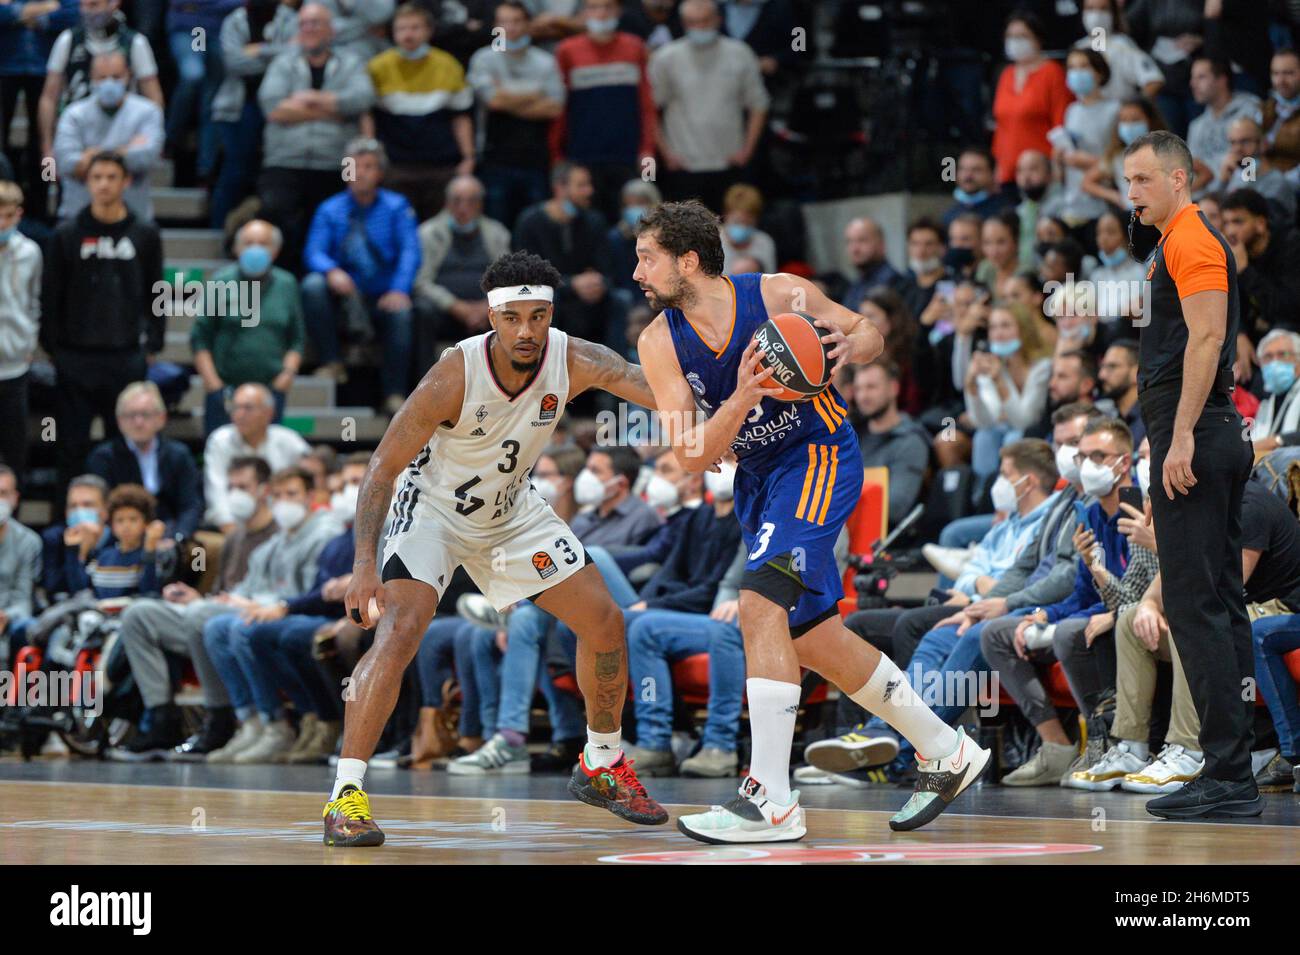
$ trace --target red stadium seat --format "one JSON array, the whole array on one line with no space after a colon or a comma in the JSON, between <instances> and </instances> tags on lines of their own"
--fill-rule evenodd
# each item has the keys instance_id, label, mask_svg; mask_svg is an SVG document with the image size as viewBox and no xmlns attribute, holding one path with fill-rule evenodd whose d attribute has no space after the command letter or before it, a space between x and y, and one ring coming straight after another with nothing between
<instances>
[{"instance_id":1,"label":"red stadium seat","mask_svg":"<svg viewBox=\"0 0 1300 955\"><path fill-rule=\"evenodd\" d=\"M849 534L848 548L851 554L863 556L869 554L872 545L885 537L888 532L888 468L884 467L864 468L864 482L859 501L846 524ZM845 596L839 601L839 610L842 617L857 610L857 602L853 579L855 572L852 568L846 568L843 584Z\"/></svg>"}]
</instances>

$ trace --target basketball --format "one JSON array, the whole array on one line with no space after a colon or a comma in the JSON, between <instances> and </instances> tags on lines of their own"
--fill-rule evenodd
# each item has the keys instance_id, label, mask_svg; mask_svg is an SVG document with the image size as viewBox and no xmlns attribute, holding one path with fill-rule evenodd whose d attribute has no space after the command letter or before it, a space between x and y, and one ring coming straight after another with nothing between
<instances>
[{"instance_id":1,"label":"basketball","mask_svg":"<svg viewBox=\"0 0 1300 955\"><path fill-rule=\"evenodd\" d=\"M762 367L770 367L775 371L771 379L783 389L771 396L778 400L790 402L806 401L823 392L830 384L833 364L827 355L834 345L820 341L825 331L814 324L815 318L803 312L791 312L775 315L758 327L753 337L765 354Z\"/></svg>"}]
</instances>

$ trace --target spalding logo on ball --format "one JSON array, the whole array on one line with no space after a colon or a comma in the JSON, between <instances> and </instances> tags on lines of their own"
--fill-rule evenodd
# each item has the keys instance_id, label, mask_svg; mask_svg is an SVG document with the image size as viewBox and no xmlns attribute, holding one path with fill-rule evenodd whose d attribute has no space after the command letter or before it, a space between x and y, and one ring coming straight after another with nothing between
<instances>
[{"instance_id":1,"label":"spalding logo on ball","mask_svg":"<svg viewBox=\"0 0 1300 955\"><path fill-rule=\"evenodd\" d=\"M761 367L770 367L774 372L770 381L782 387L770 396L780 401L793 402L807 401L821 393L830 385L833 364L828 356L835 343L821 341L824 331L816 326L814 317L802 312L789 312L771 317L756 329L753 338L765 354Z\"/></svg>"}]
</instances>

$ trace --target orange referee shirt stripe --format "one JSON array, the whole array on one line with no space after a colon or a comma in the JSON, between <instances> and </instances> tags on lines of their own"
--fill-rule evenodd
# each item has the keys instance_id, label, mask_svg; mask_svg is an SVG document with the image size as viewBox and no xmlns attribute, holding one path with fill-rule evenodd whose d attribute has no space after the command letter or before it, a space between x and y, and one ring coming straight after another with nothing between
<instances>
[{"instance_id":1,"label":"orange referee shirt stripe","mask_svg":"<svg viewBox=\"0 0 1300 955\"><path fill-rule=\"evenodd\" d=\"M1180 211L1166 229L1161 241L1166 269L1177 287L1179 298L1210 290L1228 293L1227 261L1223 248L1198 216L1199 208L1196 204L1189 204Z\"/></svg>"}]
</instances>

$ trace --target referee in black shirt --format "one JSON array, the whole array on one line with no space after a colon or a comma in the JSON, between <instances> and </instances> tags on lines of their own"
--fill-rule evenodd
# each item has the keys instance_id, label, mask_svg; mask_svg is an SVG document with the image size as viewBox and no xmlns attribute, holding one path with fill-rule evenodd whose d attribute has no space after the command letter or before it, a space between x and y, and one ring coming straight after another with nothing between
<instances>
[{"instance_id":1,"label":"referee in black shirt","mask_svg":"<svg viewBox=\"0 0 1300 955\"><path fill-rule=\"evenodd\" d=\"M1161 240L1145 261L1148 285L1140 337L1139 397L1151 447L1151 504L1169 625L1201 723L1200 744L1206 761L1202 774L1180 790L1148 802L1148 811L1166 818L1259 815L1264 807L1252 774L1250 754L1253 738L1253 662L1251 629L1243 594L1241 505L1252 462L1252 449L1231 397L1239 307L1235 261L1229 246L1191 200L1192 158L1185 141L1170 132L1156 131L1140 137L1126 148L1123 161L1129 199L1141 223L1158 228Z\"/></svg>"}]
</instances>

